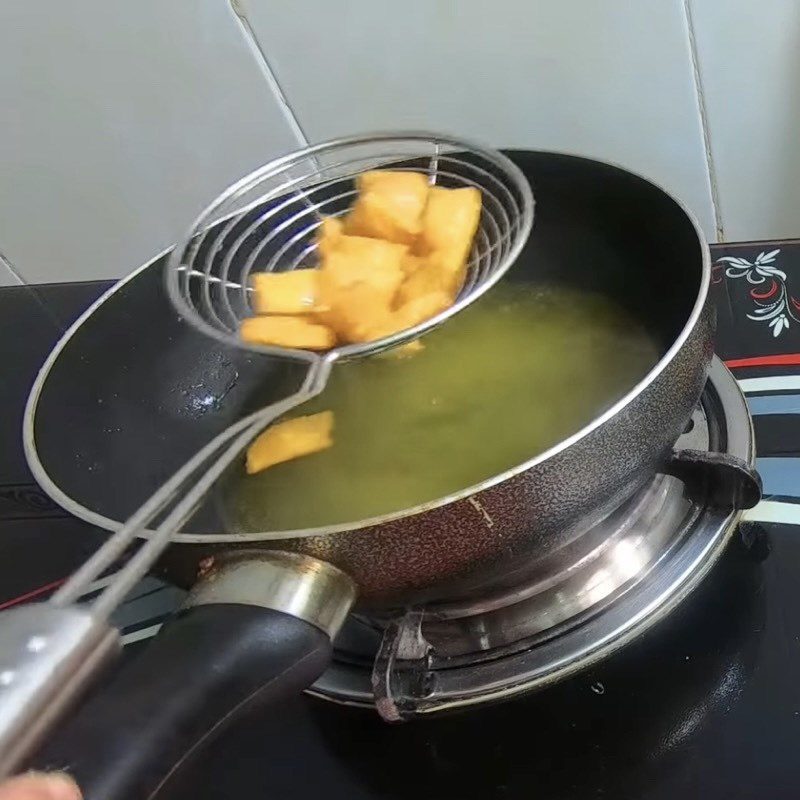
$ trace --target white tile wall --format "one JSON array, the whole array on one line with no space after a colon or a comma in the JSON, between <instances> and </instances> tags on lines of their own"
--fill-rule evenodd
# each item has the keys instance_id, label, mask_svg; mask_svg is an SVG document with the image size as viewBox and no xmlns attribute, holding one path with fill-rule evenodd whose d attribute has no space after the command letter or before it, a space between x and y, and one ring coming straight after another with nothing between
<instances>
[{"instance_id":1,"label":"white tile wall","mask_svg":"<svg viewBox=\"0 0 800 800\"><path fill-rule=\"evenodd\" d=\"M714 218L683 1L586 0L558 4L550 0L436 0L390 4L368 0L296 0L290 4L263 0L240 0L298 119L312 140L363 129L428 127L476 137L496 145L567 150L611 160L655 178L685 200L697 214L710 238L714 236Z\"/></svg>"},{"instance_id":2,"label":"white tile wall","mask_svg":"<svg viewBox=\"0 0 800 800\"><path fill-rule=\"evenodd\" d=\"M120 277L171 243L201 207L232 180L295 143L281 111L239 29L226 0L137 0L133 3L96 0L39 3L26 0L4 0L0 5L0 229L0 247L28 282Z\"/></svg>"},{"instance_id":3,"label":"white tile wall","mask_svg":"<svg viewBox=\"0 0 800 800\"><path fill-rule=\"evenodd\" d=\"M725 238L729 240L800 236L800 1L787 0L690 0L702 83Z\"/></svg>"},{"instance_id":4,"label":"white tile wall","mask_svg":"<svg viewBox=\"0 0 800 800\"><path fill-rule=\"evenodd\" d=\"M800 236L800 2L793 0L665 0L586 0L560 4L547 0L428 0L395 5L367 0L296 0L292 3L239 0L298 121L311 140L364 129L426 127L455 131L501 146L564 149L614 161L658 180L689 204L712 240L720 221L727 240ZM119 277L170 244L207 200L242 173L297 144L286 111L226 0L139 0L135 4L85 0L56 3L0 1L0 247L27 282ZM713 171L709 172L686 11L690 9ZM0 263L0 285L17 282L15 275ZM716 178L716 219L710 175Z\"/></svg>"}]
</instances>

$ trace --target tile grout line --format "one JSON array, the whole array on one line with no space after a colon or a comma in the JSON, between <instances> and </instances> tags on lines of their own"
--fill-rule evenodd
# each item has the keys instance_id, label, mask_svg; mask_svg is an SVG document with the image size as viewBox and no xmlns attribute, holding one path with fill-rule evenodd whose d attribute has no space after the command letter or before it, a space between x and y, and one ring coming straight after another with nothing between
<instances>
[{"instance_id":1,"label":"tile grout line","mask_svg":"<svg viewBox=\"0 0 800 800\"><path fill-rule=\"evenodd\" d=\"M0 251L0 266L4 267L18 282L21 285L26 285L26 281L22 277L17 271L12 264L4 254Z\"/></svg>"},{"instance_id":2,"label":"tile grout line","mask_svg":"<svg viewBox=\"0 0 800 800\"><path fill-rule=\"evenodd\" d=\"M716 171L713 155L705 96L700 68L697 43L690 4L691 0L684 0L682 2L692 65L693 79L695 89L703 139L703 143L707 174L709 183L709 190L718 242L724 241L724 229Z\"/></svg>"},{"instance_id":3,"label":"tile grout line","mask_svg":"<svg viewBox=\"0 0 800 800\"><path fill-rule=\"evenodd\" d=\"M57 330L63 333L65 329L63 325L49 306L42 298L36 284L29 283L16 269L4 254L0 251L0 267L4 267L16 278L20 285L27 288L44 313L55 326Z\"/></svg>"},{"instance_id":4,"label":"tile grout line","mask_svg":"<svg viewBox=\"0 0 800 800\"><path fill-rule=\"evenodd\" d=\"M278 103L282 113L294 136L299 146L304 147L309 146L309 141L288 99L281 86L265 52L258 39L240 0L227 0L245 39L259 66L261 71Z\"/></svg>"}]
</instances>

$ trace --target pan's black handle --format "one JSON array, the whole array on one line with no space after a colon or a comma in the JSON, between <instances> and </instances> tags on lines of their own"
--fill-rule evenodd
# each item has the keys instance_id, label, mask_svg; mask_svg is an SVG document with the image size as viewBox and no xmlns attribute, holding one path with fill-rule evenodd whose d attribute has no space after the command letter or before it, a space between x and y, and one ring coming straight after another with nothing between
<instances>
[{"instance_id":1,"label":"pan's black handle","mask_svg":"<svg viewBox=\"0 0 800 800\"><path fill-rule=\"evenodd\" d=\"M177 767L239 715L276 699L289 696L312 684L328 665L332 646L327 634L310 623L285 613L250 605L222 604L192 607L169 622L152 643L131 662L123 666L116 678L99 690L74 717L65 723L36 759L35 767L64 769L76 778L87 800L139 800L150 797Z\"/></svg>"},{"instance_id":2,"label":"pan's black handle","mask_svg":"<svg viewBox=\"0 0 800 800\"><path fill-rule=\"evenodd\" d=\"M355 587L347 576L321 561L289 553L262 553L252 557L234 557L213 566L190 595L189 606L167 623L151 643L104 685L51 738L30 766L39 769L62 769L73 775L84 792L85 800L144 800L153 796L175 770L197 755L212 738L249 711L295 694L313 683L330 662L331 639L346 615L355 596Z\"/></svg>"},{"instance_id":3,"label":"pan's black handle","mask_svg":"<svg viewBox=\"0 0 800 800\"><path fill-rule=\"evenodd\" d=\"M748 463L734 456L727 454L688 449L674 450L663 468L664 472L680 479L685 483L688 491L697 495L697 499L709 502L717 507L725 509L746 509L754 507L762 498L762 483L758 472Z\"/></svg>"}]
</instances>

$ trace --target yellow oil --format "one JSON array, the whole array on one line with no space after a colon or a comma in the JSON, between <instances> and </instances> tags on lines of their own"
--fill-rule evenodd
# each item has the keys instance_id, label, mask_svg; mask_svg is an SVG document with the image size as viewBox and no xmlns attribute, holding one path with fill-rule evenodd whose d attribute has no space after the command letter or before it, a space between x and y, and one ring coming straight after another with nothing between
<instances>
[{"instance_id":1,"label":"yellow oil","mask_svg":"<svg viewBox=\"0 0 800 800\"><path fill-rule=\"evenodd\" d=\"M234 530L247 532L285 530L351 522L404 509L460 491L524 462L580 429L632 388L657 361L659 350L644 328L606 297L562 288L502 283L472 306L423 339L424 350L406 359L385 355L335 367L325 393L296 412L302 415L330 408L335 413L334 446L326 451L276 466L249 477L238 467L224 492L225 514Z\"/></svg>"}]
</instances>

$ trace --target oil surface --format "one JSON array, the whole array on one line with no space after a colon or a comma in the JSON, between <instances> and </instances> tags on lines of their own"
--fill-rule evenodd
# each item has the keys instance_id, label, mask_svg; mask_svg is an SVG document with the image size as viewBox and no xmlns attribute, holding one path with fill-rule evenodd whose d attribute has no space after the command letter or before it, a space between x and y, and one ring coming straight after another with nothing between
<instances>
[{"instance_id":1,"label":"oil surface","mask_svg":"<svg viewBox=\"0 0 800 800\"><path fill-rule=\"evenodd\" d=\"M326 451L276 466L249 477L237 466L225 492L226 517L234 530L252 532L296 529L355 521L408 508L469 487L528 460L580 429L632 388L657 361L659 350L643 328L608 298L567 289L503 284L424 339L425 350L406 358L384 355L335 367L325 393L296 412L303 415L331 408L335 413L334 446Z\"/></svg>"}]
</instances>

